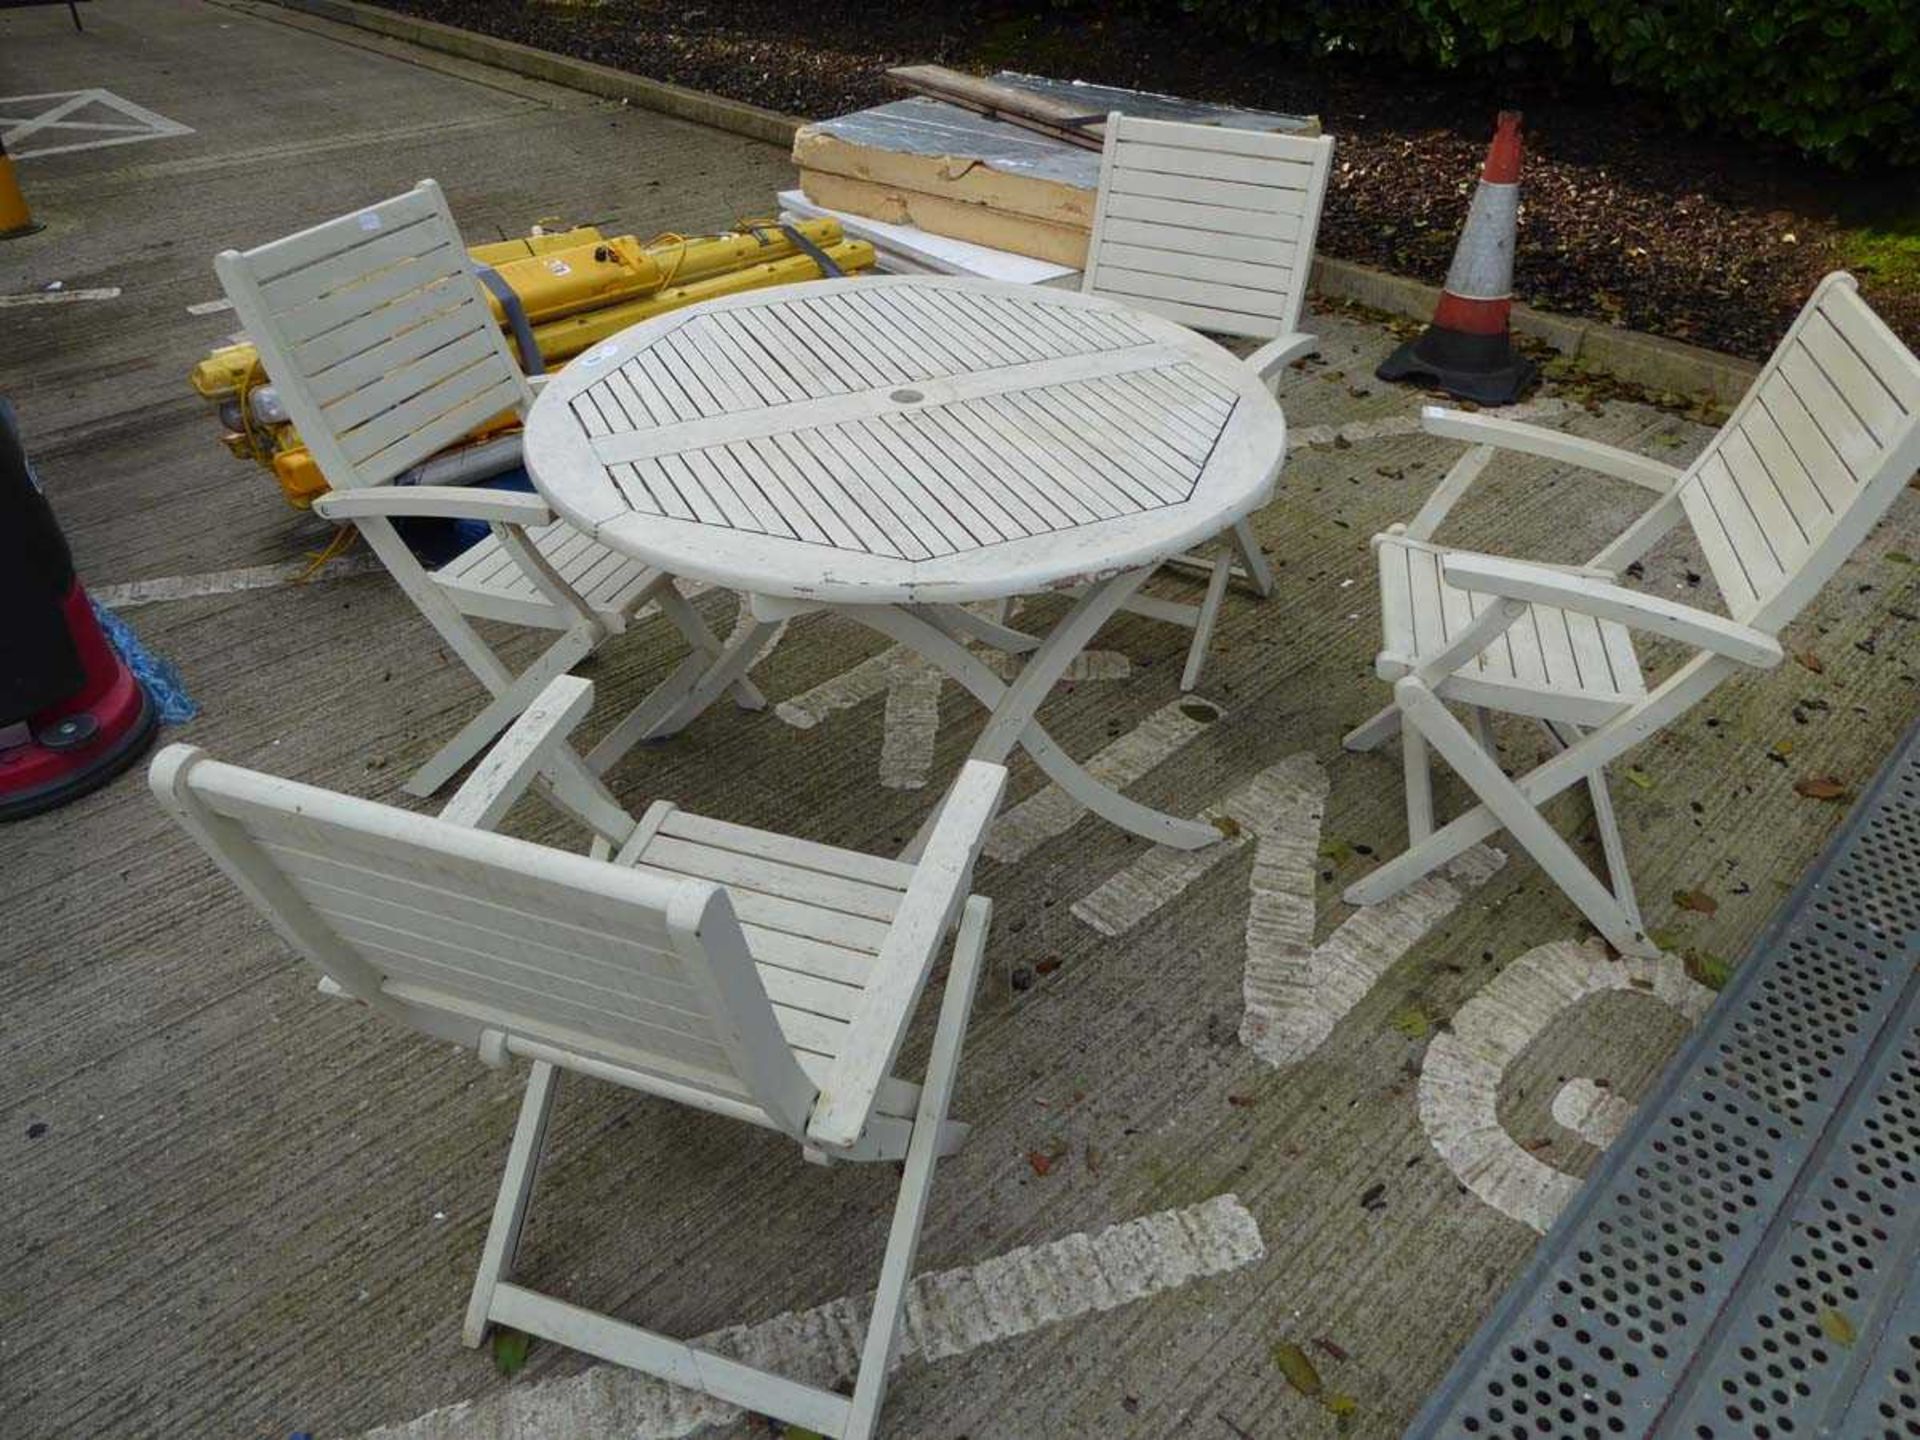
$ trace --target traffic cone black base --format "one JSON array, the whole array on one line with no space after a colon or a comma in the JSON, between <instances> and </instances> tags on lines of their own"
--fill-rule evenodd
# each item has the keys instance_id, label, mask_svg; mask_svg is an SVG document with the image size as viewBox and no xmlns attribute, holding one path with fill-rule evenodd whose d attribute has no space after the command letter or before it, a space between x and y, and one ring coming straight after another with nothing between
<instances>
[{"instance_id":1,"label":"traffic cone black base","mask_svg":"<svg viewBox=\"0 0 1920 1440\"><path fill-rule=\"evenodd\" d=\"M1390 381L1408 380L1432 385L1455 397L1491 405L1514 403L1538 379L1538 366L1514 351L1506 335L1474 335L1430 327L1419 338L1402 345L1376 369L1377 377Z\"/></svg>"}]
</instances>

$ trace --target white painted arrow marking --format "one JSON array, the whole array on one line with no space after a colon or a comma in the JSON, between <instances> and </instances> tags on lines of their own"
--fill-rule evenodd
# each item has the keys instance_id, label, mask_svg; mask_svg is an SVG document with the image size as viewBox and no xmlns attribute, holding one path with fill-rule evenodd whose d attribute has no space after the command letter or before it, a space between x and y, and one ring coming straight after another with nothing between
<instances>
[{"instance_id":1,"label":"white painted arrow marking","mask_svg":"<svg viewBox=\"0 0 1920 1440\"><path fill-rule=\"evenodd\" d=\"M1654 960L1614 959L1603 944L1567 940L1540 946L1523 954L1459 1009L1449 1030L1437 1035L1426 1053L1419 1085L1419 1113L1431 1143L1462 1183L1492 1207L1544 1234L1583 1182L1524 1149L1504 1127L1497 1111L1504 1073L1559 1016L1597 995L1610 992L1636 993L1679 1012L1690 1025L1699 1022L1715 994L1688 977L1680 960L1668 954ZM1616 1137L1633 1107L1618 1096L1595 1117L1591 1101L1577 1114L1580 1091L1568 1101L1563 1120L1562 1094L1555 1097L1554 1116L1597 1145Z\"/></svg>"},{"instance_id":2,"label":"white painted arrow marking","mask_svg":"<svg viewBox=\"0 0 1920 1440\"><path fill-rule=\"evenodd\" d=\"M1605 1149L1624 1131L1636 1111L1635 1105L1611 1089L1585 1077L1569 1079L1555 1094L1550 1107L1552 1119L1596 1148Z\"/></svg>"},{"instance_id":3,"label":"white painted arrow marking","mask_svg":"<svg viewBox=\"0 0 1920 1440\"><path fill-rule=\"evenodd\" d=\"M1254 1264L1267 1253L1256 1222L1234 1195L1226 1193L1204 1203L1009 1252L974 1266L921 1276L911 1286L896 1366L911 1357L930 1363ZM370 1432L362 1440L561 1440L617 1435L622 1440L677 1440L709 1426L739 1423L743 1413L734 1406L621 1367L601 1364L573 1377L508 1389ZM852 1378L864 1338L871 1297L846 1297L808 1311L787 1313L764 1322L715 1332L690 1343L825 1389Z\"/></svg>"},{"instance_id":4,"label":"white painted arrow marking","mask_svg":"<svg viewBox=\"0 0 1920 1440\"><path fill-rule=\"evenodd\" d=\"M1317 758L1304 752L1279 761L1224 801L1201 814L1232 832L1226 842L1192 853L1155 847L1072 906L1072 914L1105 935L1121 935L1167 904L1228 856L1250 842L1255 848L1247 921L1241 1042L1275 1068L1299 1062L1320 1046L1340 1021L1411 948L1506 863L1503 852L1478 845L1447 867L1380 905L1355 910L1318 947L1312 943L1317 919L1316 876L1328 779Z\"/></svg>"}]
</instances>

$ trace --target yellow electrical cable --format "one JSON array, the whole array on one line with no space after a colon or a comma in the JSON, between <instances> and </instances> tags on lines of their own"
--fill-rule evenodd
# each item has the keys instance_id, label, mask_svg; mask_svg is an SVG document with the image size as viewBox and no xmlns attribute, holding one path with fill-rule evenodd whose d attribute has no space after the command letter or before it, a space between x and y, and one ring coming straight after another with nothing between
<instances>
[{"instance_id":1,"label":"yellow electrical cable","mask_svg":"<svg viewBox=\"0 0 1920 1440\"><path fill-rule=\"evenodd\" d=\"M641 247L650 253L657 247L676 242L679 248L670 267L666 268L659 288L664 289L671 286L688 252L691 242L690 238L677 232L661 232Z\"/></svg>"},{"instance_id":2,"label":"yellow electrical cable","mask_svg":"<svg viewBox=\"0 0 1920 1440\"><path fill-rule=\"evenodd\" d=\"M308 552L309 564L292 583L298 585L304 584L326 565L352 547L357 540L359 532L354 525L347 524L339 527L327 546L318 552Z\"/></svg>"}]
</instances>

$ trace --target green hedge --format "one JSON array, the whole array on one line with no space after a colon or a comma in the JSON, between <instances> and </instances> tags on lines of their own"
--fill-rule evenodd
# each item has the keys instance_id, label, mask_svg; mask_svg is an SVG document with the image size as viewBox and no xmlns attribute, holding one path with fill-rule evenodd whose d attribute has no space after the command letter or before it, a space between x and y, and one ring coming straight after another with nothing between
<instances>
[{"instance_id":1,"label":"green hedge","mask_svg":"<svg viewBox=\"0 0 1920 1440\"><path fill-rule=\"evenodd\" d=\"M1420 64L1498 72L1516 65L1553 67L1566 73L1602 76L1666 96L1689 124L1711 123L1785 142L1812 156L1848 167L1874 156L1902 165L1920 164L1920 0L1439 0L1160 0L1216 31L1314 54L1393 55Z\"/></svg>"}]
</instances>

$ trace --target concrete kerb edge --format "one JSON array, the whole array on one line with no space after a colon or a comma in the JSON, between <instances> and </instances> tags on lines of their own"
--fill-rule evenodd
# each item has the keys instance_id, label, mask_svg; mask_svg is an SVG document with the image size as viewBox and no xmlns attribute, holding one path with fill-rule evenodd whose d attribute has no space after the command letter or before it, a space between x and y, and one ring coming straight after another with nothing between
<instances>
[{"instance_id":1,"label":"concrete kerb edge","mask_svg":"<svg viewBox=\"0 0 1920 1440\"><path fill-rule=\"evenodd\" d=\"M286 8L552 84L621 101L789 149L801 119L764 108L452 26L346 0L272 0Z\"/></svg>"},{"instance_id":2,"label":"concrete kerb edge","mask_svg":"<svg viewBox=\"0 0 1920 1440\"><path fill-rule=\"evenodd\" d=\"M347 0L271 0L279 6L581 92L625 102L789 149L802 118L447 25ZM1760 369L1755 363L1673 340L1515 305L1512 311L1513 330L1548 344L1583 367L1652 389L1706 397L1729 406L1743 394ZM1321 295L1413 319L1430 319L1440 294L1438 287L1359 264L1322 255L1315 258L1312 286Z\"/></svg>"},{"instance_id":3,"label":"concrete kerb edge","mask_svg":"<svg viewBox=\"0 0 1920 1440\"><path fill-rule=\"evenodd\" d=\"M1510 314L1513 331L1540 340L1587 369L1654 390L1708 397L1722 405L1732 405L1743 395L1761 369L1754 362L1677 341L1515 304ZM1411 319L1430 320L1441 293L1438 287L1352 262L1316 255L1311 284L1316 293Z\"/></svg>"}]
</instances>

